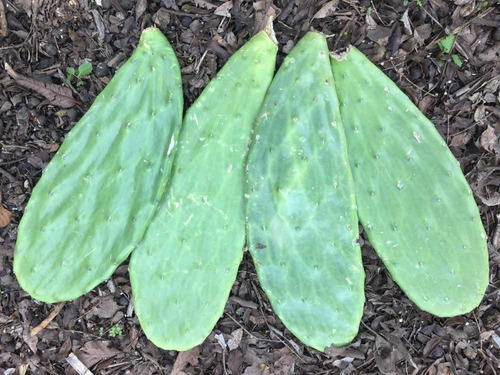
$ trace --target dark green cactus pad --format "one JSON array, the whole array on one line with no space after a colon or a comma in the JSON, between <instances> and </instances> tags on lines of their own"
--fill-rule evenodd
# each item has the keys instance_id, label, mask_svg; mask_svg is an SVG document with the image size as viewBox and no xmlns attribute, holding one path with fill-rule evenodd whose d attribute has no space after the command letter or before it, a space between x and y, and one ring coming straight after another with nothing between
<instances>
[{"instance_id":1,"label":"dark green cactus pad","mask_svg":"<svg viewBox=\"0 0 500 375\"><path fill-rule=\"evenodd\" d=\"M47 166L33 192L20 224L14 259L14 269L21 287L34 298L48 303L76 299L109 277L120 263L125 260L142 236L169 179L173 156L173 149L182 120L182 95L180 69L175 55L167 40L158 29L150 28L143 32L137 48L129 60L119 69L114 77L96 99L88 111L69 133L55 156Z\"/></svg>"},{"instance_id":2,"label":"dark green cactus pad","mask_svg":"<svg viewBox=\"0 0 500 375\"><path fill-rule=\"evenodd\" d=\"M164 349L187 350L201 343L209 334L222 314L242 258L245 239L244 207L245 161L253 123L273 76L277 49L275 44L265 32L260 32L234 54L186 113L174 163L174 171L166 193L140 245L131 256L130 274L137 316L146 335L154 344Z\"/></svg>"},{"instance_id":3,"label":"dark green cactus pad","mask_svg":"<svg viewBox=\"0 0 500 375\"><path fill-rule=\"evenodd\" d=\"M326 39L318 33L310 32L303 37L285 60L274 79L257 120L254 139L248 158L248 188L247 192L248 244L261 284L275 311L287 328L305 344L321 351L331 345L340 346L350 343L357 333L364 306L364 273L358 240L358 225L352 177L348 163L346 142L341 122L331 69Z\"/></svg>"},{"instance_id":4,"label":"dark green cactus pad","mask_svg":"<svg viewBox=\"0 0 500 375\"><path fill-rule=\"evenodd\" d=\"M359 217L371 242L394 279L408 296L420 308L435 315L445 317L467 313L479 305L488 283L488 257L485 234L476 204L458 163L433 125L413 104L401 90L357 49L352 48L343 56L331 60L341 107L342 120L347 138L350 162L353 173Z\"/></svg>"}]
</instances>

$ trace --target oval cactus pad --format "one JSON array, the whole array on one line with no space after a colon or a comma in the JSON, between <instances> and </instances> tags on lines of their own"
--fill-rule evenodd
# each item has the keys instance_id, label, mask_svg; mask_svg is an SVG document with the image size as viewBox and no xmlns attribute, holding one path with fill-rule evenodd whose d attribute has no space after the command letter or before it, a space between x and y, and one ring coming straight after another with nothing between
<instances>
[{"instance_id":1,"label":"oval cactus pad","mask_svg":"<svg viewBox=\"0 0 500 375\"><path fill-rule=\"evenodd\" d=\"M365 229L368 237L394 279L408 296L420 308L435 315L444 317L464 314L479 305L488 283L488 254L486 246L486 237L475 201L458 163L433 125L397 86L359 51L353 47L343 56L331 60L348 147L349 157L354 179L359 218Z\"/></svg>"},{"instance_id":2,"label":"oval cactus pad","mask_svg":"<svg viewBox=\"0 0 500 375\"><path fill-rule=\"evenodd\" d=\"M182 95L180 69L175 55L167 40L158 29L151 28L144 31L133 54L99 95L87 112L69 133L55 156L47 166L32 195L20 224L14 259L14 269L21 287L34 298L48 303L76 299L110 277L114 270L130 253L142 236L166 185L171 170L175 140L182 121Z\"/></svg>"},{"instance_id":3,"label":"oval cactus pad","mask_svg":"<svg viewBox=\"0 0 500 375\"><path fill-rule=\"evenodd\" d=\"M346 142L342 126L325 37L315 32L310 32L304 36L285 59L274 79L257 120L254 137L248 160L248 188L247 192L248 244L261 284L277 314L289 330L306 345L321 351L332 345L341 346L350 342L357 333L364 306L364 273L358 240L358 227L353 182L348 162Z\"/></svg>"},{"instance_id":4,"label":"oval cactus pad","mask_svg":"<svg viewBox=\"0 0 500 375\"><path fill-rule=\"evenodd\" d=\"M244 167L252 126L274 73L277 47L265 31L261 31L233 55L186 113L175 159L173 175L162 201L141 244L131 256L130 273L136 312L142 327L148 338L156 345L164 349L187 350L201 343L209 334L222 314L242 258L245 238L244 207L243 203L245 178Z\"/></svg>"}]
</instances>

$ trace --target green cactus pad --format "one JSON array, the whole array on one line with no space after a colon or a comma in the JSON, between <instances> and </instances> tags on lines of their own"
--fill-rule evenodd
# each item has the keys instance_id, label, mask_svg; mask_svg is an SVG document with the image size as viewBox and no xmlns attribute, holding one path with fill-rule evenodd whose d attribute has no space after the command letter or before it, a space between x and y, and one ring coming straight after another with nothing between
<instances>
[{"instance_id":1,"label":"green cactus pad","mask_svg":"<svg viewBox=\"0 0 500 375\"><path fill-rule=\"evenodd\" d=\"M173 148L182 120L182 95L180 69L174 53L167 40L158 29L150 28L143 32L137 48L131 57L117 72L115 76L96 99L88 111L69 133L55 156L47 166L32 195L20 224L14 259L14 269L21 287L35 299L49 303L76 299L109 277L120 263L125 259L140 240L169 179L173 156Z\"/></svg>"},{"instance_id":2,"label":"green cactus pad","mask_svg":"<svg viewBox=\"0 0 500 375\"><path fill-rule=\"evenodd\" d=\"M222 313L242 258L245 239L244 206L245 160L253 123L273 76L277 46L263 30L255 36L234 54L186 113L174 163L174 171L166 192L141 244L133 253L130 264L130 274L137 316L146 335L154 344L164 349L187 350L201 343L210 333Z\"/></svg>"},{"instance_id":3,"label":"green cactus pad","mask_svg":"<svg viewBox=\"0 0 500 375\"><path fill-rule=\"evenodd\" d=\"M288 329L305 344L322 351L331 345L341 346L350 342L357 333L363 310L364 298L364 272L358 242L358 226L352 177L348 163L346 142L342 127L329 59L326 39L318 33L310 32L303 37L285 60L273 81L256 123L254 142L249 153L247 202L248 228L248 245L256 267L260 282L275 311Z\"/></svg>"},{"instance_id":4,"label":"green cactus pad","mask_svg":"<svg viewBox=\"0 0 500 375\"><path fill-rule=\"evenodd\" d=\"M352 47L345 55L331 60L341 107L342 120L347 138L350 162L353 173L359 217L371 242L394 279L408 296L420 308L435 315L445 317L467 313L479 305L488 283L488 257L485 234L476 204L458 163L433 125L413 104L399 88L358 50Z\"/></svg>"}]
</instances>

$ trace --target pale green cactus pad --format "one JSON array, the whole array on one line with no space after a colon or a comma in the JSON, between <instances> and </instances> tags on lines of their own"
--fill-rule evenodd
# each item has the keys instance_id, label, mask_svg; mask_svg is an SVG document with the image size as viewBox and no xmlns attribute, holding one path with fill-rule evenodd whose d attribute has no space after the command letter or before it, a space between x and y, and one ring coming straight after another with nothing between
<instances>
[{"instance_id":1,"label":"pale green cactus pad","mask_svg":"<svg viewBox=\"0 0 500 375\"><path fill-rule=\"evenodd\" d=\"M261 31L230 58L216 78L212 80L186 114L179 140L173 175L167 191L141 244L133 253L130 264L130 273L136 312L142 327L148 338L156 345L164 349L187 350L201 343L209 334L222 314L242 258L245 239L244 204L245 162L252 126L274 73L277 47L265 31Z\"/></svg>"},{"instance_id":2,"label":"pale green cactus pad","mask_svg":"<svg viewBox=\"0 0 500 375\"><path fill-rule=\"evenodd\" d=\"M169 177L174 153L173 146L182 121L182 95L180 69L174 53L167 40L158 29L151 28L144 31L134 53L100 94L85 115L69 133L56 155L47 166L30 199L20 225L14 260L14 269L21 287L34 298L48 303L76 299L110 277L116 268L129 254L143 235Z\"/></svg>"},{"instance_id":3,"label":"pale green cactus pad","mask_svg":"<svg viewBox=\"0 0 500 375\"><path fill-rule=\"evenodd\" d=\"M359 217L372 244L396 282L418 307L437 316L446 317L467 313L479 305L488 283L488 257L486 237L475 201L458 163L433 125L413 104L401 90L357 49L351 48L345 55L331 59L348 147L350 163L354 178Z\"/></svg>"},{"instance_id":4,"label":"pale green cactus pad","mask_svg":"<svg viewBox=\"0 0 500 375\"><path fill-rule=\"evenodd\" d=\"M286 58L274 79L257 120L254 137L248 160L248 188L247 192L248 244L261 284L277 314L289 330L306 345L322 351L332 345L341 346L350 342L357 333L364 306L364 275L358 238L358 225L353 182L348 162L346 141L341 122L337 96L335 92L326 39L320 34L312 32L305 35Z\"/></svg>"}]
</instances>

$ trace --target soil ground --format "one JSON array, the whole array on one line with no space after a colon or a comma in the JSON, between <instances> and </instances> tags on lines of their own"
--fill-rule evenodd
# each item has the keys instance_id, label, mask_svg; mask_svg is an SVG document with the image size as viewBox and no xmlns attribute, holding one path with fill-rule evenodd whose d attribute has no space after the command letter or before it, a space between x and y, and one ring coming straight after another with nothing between
<instances>
[{"instance_id":1,"label":"soil ground","mask_svg":"<svg viewBox=\"0 0 500 375\"><path fill-rule=\"evenodd\" d=\"M73 77L68 87L81 104L62 109L63 102L50 102L38 91L20 85L2 69L0 73L0 186L1 192L0 239L0 372L8 374L75 374L78 360L95 374L418 374L496 374L500 372L500 312L498 286L500 219L500 9L498 2L471 0L371 0L286 0L232 1L201 0L0 0L0 60L19 74L63 87L68 69L90 61L94 70L80 81ZM488 237L490 257L490 285L481 306L468 315L446 319L436 318L418 309L392 281L382 263L363 236L361 243L366 274L366 304L359 334L350 346L324 354L303 346L278 320L260 287L249 255L245 256L224 313L211 335L196 349L182 353L157 349L143 334L133 310L127 266L122 264L111 279L77 300L60 306L38 303L21 290L11 269L19 219L41 172L65 137L136 45L142 28L157 24L172 44L181 64L187 108L226 61L271 15L277 17L275 28L280 47L279 63L311 26L327 35L331 50L340 50L352 43L359 48L401 87L438 129L459 161L474 193ZM56 309L53 320L35 336L29 333ZM450 33L458 35L449 51L437 43Z\"/></svg>"}]
</instances>

